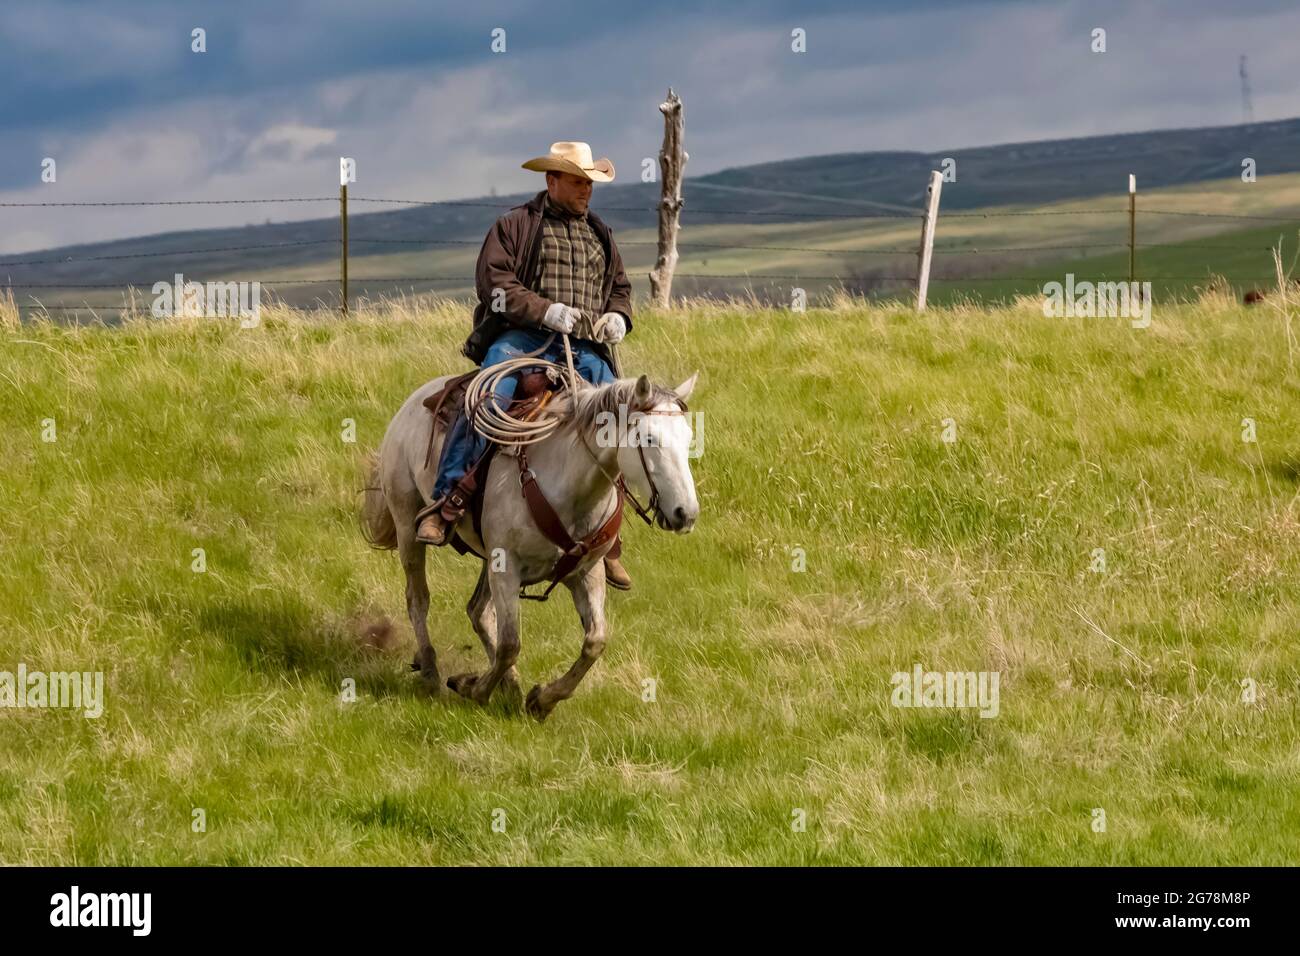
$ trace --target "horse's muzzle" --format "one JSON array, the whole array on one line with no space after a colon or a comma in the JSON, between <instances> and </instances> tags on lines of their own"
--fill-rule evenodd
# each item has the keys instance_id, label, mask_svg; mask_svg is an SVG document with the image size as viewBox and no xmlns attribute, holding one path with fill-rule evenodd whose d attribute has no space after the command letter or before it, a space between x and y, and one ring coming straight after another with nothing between
<instances>
[{"instance_id":1,"label":"horse's muzzle","mask_svg":"<svg viewBox=\"0 0 1300 956\"><path fill-rule=\"evenodd\" d=\"M660 511L657 516L658 525L664 530L668 530L678 534L685 534L691 531L698 515L698 510L693 509L689 513L684 507L678 506L669 514Z\"/></svg>"}]
</instances>

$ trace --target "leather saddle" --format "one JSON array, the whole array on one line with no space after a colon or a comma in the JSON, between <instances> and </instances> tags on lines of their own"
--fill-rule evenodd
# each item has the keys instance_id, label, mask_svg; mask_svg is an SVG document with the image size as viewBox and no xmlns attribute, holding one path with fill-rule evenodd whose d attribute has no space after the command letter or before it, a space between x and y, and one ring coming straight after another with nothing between
<instances>
[{"instance_id":1,"label":"leather saddle","mask_svg":"<svg viewBox=\"0 0 1300 956\"><path fill-rule=\"evenodd\" d=\"M427 397L423 403L433 417L425 465L429 466L438 436L449 433L459 417L465 413L465 401L468 385L481 370L476 368L448 380L440 390ZM531 418L550 400L551 394L563 387L563 380L548 369L540 368L526 369L518 374L515 397L507 411L508 416L521 419ZM490 441L487 450L469 469L459 483L461 487L471 490L467 512L481 540L480 524L483 504L483 482L479 479L487 474L487 469L499 445ZM474 552L457 534L449 542L461 554ZM447 450L444 442L443 453Z\"/></svg>"}]
</instances>

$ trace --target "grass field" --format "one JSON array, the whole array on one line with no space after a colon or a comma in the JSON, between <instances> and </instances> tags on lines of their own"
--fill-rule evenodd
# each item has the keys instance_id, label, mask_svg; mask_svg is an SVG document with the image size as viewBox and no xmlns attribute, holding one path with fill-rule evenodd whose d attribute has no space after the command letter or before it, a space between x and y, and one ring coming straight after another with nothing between
<instances>
[{"instance_id":1,"label":"grass field","mask_svg":"<svg viewBox=\"0 0 1300 956\"><path fill-rule=\"evenodd\" d=\"M639 316L623 365L670 385L701 369L692 408L705 414L704 455L693 464L703 513L694 534L681 538L629 522L624 557L636 589L610 595L611 643L585 684L544 723L423 692L408 668L412 647L395 556L366 549L355 522L360 463L405 395L428 377L463 367L464 308L406 303L339 321L275 312L249 331L223 321L133 321L117 327L1 326L0 669L103 670L108 698L101 718L54 710L0 710L0 862L70 864L1250 864L1295 862L1300 786L1297 636L1300 625L1300 385L1278 312L1210 298L1157 309L1150 329L1108 319L1047 320L1031 301L998 312L940 308L918 318L899 306L845 303L800 314L716 306ZM481 653L463 612L477 569L442 552L431 561L431 627L444 674L481 666ZM929 670L1000 672L1000 713L891 707L891 675L919 663ZM565 598L525 609L520 669L525 688L566 668L582 642L572 605ZM1244 443L1242 419L1254 420L1258 441ZM1245 678L1259 687L1254 703L1242 702ZM359 699L340 700L349 677Z\"/></svg>"}]
</instances>

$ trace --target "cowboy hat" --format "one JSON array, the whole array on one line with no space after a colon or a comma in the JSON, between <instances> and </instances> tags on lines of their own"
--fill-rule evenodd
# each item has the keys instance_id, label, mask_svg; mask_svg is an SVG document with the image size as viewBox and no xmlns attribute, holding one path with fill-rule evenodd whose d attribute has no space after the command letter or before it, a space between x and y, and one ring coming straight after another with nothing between
<instances>
[{"instance_id":1,"label":"cowboy hat","mask_svg":"<svg viewBox=\"0 0 1300 956\"><path fill-rule=\"evenodd\" d=\"M597 182L612 182L615 175L614 165L607 157L593 162L590 146L584 142L556 142L551 145L550 154L532 159L522 164L522 168L542 172L553 171L573 174Z\"/></svg>"}]
</instances>

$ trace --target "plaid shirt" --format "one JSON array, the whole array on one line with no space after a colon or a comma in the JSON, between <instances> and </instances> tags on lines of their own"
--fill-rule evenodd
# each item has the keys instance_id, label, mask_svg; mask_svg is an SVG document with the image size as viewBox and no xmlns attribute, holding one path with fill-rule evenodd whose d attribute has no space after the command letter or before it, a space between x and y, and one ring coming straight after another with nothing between
<instances>
[{"instance_id":1,"label":"plaid shirt","mask_svg":"<svg viewBox=\"0 0 1300 956\"><path fill-rule=\"evenodd\" d=\"M533 281L533 291L554 302L559 302L580 310L582 317L573 334L580 338L592 338L592 323L599 318L603 307L602 294L606 267L604 250L600 241L593 231L585 215L575 216L556 207L547 196L544 202L540 253Z\"/></svg>"}]
</instances>

